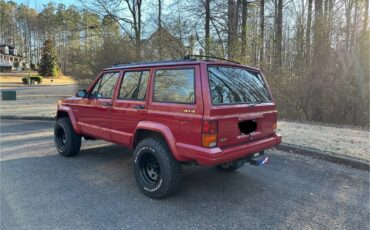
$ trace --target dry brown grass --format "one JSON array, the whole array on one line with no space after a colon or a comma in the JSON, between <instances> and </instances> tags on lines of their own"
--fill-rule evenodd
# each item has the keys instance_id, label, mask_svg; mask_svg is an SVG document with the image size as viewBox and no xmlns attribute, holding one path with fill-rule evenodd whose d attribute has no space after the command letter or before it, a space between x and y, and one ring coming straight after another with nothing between
<instances>
[{"instance_id":1,"label":"dry brown grass","mask_svg":"<svg viewBox=\"0 0 370 230\"><path fill-rule=\"evenodd\" d=\"M19 86L23 85L22 81L22 77L27 76L28 76L28 72L17 72L15 73L1 73L0 76L0 85L1 87L12 86ZM51 77L44 77L42 82L41 85L59 85L76 84L76 82L73 78L69 76L62 75L60 76L55 78ZM34 71L32 73L31 71L31 76L35 76L39 74L38 73Z\"/></svg>"}]
</instances>

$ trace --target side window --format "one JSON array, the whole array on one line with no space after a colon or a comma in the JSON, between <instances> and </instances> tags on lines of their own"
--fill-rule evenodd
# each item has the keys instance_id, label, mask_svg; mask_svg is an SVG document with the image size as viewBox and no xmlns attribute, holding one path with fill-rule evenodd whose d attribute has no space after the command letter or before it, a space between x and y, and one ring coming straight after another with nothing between
<instances>
[{"instance_id":1,"label":"side window","mask_svg":"<svg viewBox=\"0 0 370 230\"><path fill-rule=\"evenodd\" d=\"M145 100L146 92L147 88L147 84L149 76L149 71L134 71L130 72L125 72L120 89L119 98L119 99L136 100Z\"/></svg>"},{"instance_id":2,"label":"side window","mask_svg":"<svg viewBox=\"0 0 370 230\"><path fill-rule=\"evenodd\" d=\"M115 85L117 80L119 76L119 73L117 72L113 73L107 73L102 76L99 80L94 87L92 91L92 95L96 98L108 98L108 99L113 97Z\"/></svg>"},{"instance_id":3,"label":"side window","mask_svg":"<svg viewBox=\"0 0 370 230\"><path fill-rule=\"evenodd\" d=\"M169 69L167 70L157 70L155 75L154 86L154 101L157 102L182 103L191 104L195 104L194 86L195 88L194 81L194 69Z\"/></svg>"}]
</instances>

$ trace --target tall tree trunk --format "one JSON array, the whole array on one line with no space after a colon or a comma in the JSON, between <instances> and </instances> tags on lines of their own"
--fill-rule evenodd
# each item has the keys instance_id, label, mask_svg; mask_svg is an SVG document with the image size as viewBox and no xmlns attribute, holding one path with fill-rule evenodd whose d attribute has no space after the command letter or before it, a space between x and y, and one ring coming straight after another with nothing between
<instances>
[{"instance_id":1,"label":"tall tree trunk","mask_svg":"<svg viewBox=\"0 0 370 230\"><path fill-rule=\"evenodd\" d=\"M312 120L317 121L321 121L323 114L323 109L320 103L317 103L321 100L323 91L324 90L323 85L325 75L325 71L327 66L327 60L329 50L326 24L327 22L324 16L323 7L323 0L315 0L315 12L314 35L314 45L312 66L311 73L310 87L312 88L312 92L310 101L310 105L312 113Z\"/></svg>"},{"instance_id":2,"label":"tall tree trunk","mask_svg":"<svg viewBox=\"0 0 370 230\"><path fill-rule=\"evenodd\" d=\"M351 28L350 44L350 48L351 50L354 49L355 43L356 31L357 33L356 28L358 28L358 16L359 18L358 11L358 1L357 1L353 4L355 4L354 9L354 13L353 22Z\"/></svg>"},{"instance_id":3,"label":"tall tree trunk","mask_svg":"<svg viewBox=\"0 0 370 230\"><path fill-rule=\"evenodd\" d=\"M141 59L141 0L137 0L136 2L137 10L137 28L135 36L136 42L136 57L137 61L140 61Z\"/></svg>"},{"instance_id":4,"label":"tall tree trunk","mask_svg":"<svg viewBox=\"0 0 370 230\"><path fill-rule=\"evenodd\" d=\"M241 59L245 62L246 60L247 52L247 42L246 38L247 30L247 0L243 0L242 5L242 17L241 39Z\"/></svg>"},{"instance_id":5,"label":"tall tree trunk","mask_svg":"<svg viewBox=\"0 0 370 230\"><path fill-rule=\"evenodd\" d=\"M162 57L162 21L161 17L162 9L162 0L158 0L158 25L159 39L158 50L159 58L161 61Z\"/></svg>"},{"instance_id":6,"label":"tall tree trunk","mask_svg":"<svg viewBox=\"0 0 370 230\"><path fill-rule=\"evenodd\" d=\"M322 47L324 31L324 24L323 9L322 0L315 0L315 15L314 34L314 60L316 64L319 64L322 53Z\"/></svg>"},{"instance_id":7,"label":"tall tree trunk","mask_svg":"<svg viewBox=\"0 0 370 230\"><path fill-rule=\"evenodd\" d=\"M362 28L363 32L367 32L366 31L368 28L369 9L369 0L365 0L365 10L364 14L363 29Z\"/></svg>"},{"instance_id":8,"label":"tall tree trunk","mask_svg":"<svg viewBox=\"0 0 370 230\"><path fill-rule=\"evenodd\" d=\"M277 0L277 14L275 20L275 29L276 27L275 36L275 59L274 64L276 69L277 68L281 67L282 63L282 38L283 34L282 33L283 13L282 14L283 8L283 0Z\"/></svg>"},{"instance_id":9,"label":"tall tree trunk","mask_svg":"<svg viewBox=\"0 0 370 230\"><path fill-rule=\"evenodd\" d=\"M227 42L228 46L228 57L229 59L233 59L235 57L236 41L236 35L237 31L236 30L237 26L236 15L236 2L233 0L228 0L228 38Z\"/></svg>"},{"instance_id":10,"label":"tall tree trunk","mask_svg":"<svg viewBox=\"0 0 370 230\"><path fill-rule=\"evenodd\" d=\"M228 18L227 29L228 27L227 36L227 40L228 56L229 60L232 56L232 25L234 17L233 16L233 7L234 1L232 0L228 0Z\"/></svg>"},{"instance_id":11,"label":"tall tree trunk","mask_svg":"<svg viewBox=\"0 0 370 230\"><path fill-rule=\"evenodd\" d=\"M353 3L352 0L348 0L348 2L346 2L345 10L346 24L346 28L345 32L346 40L345 38L346 44L346 50L349 51L350 49L350 41L351 23L351 16Z\"/></svg>"},{"instance_id":12,"label":"tall tree trunk","mask_svg":"<svg viewBox=\"0 0 370 230\"><path fill-rule=\"evenodd\" d=\"M205 54L206 56L210 55L210 0L205 0L205 19Z\"/></svg>"},{"instance_id":13,"label":"tall tree trunk","mask_svg":"<svg viewBox=\"0 0 370 230\"><path fill-rule=\"evenodd\" d=\"M362 32L361 30L360 41L360 45L359 43L360 49L360 61L362 65L364 72L364 76L369 76L370 76L370 54L369 56L370 44L369 37L370 33L368 27L369 21L368 23L369 13L369 0L365 0L364 18ZM369 98L368 86L367 89L363 90L362 91L363 98ZM367 85L369 85L369 77L367 79ZM367 91L367 95L366 97L366 93ZM368 108L367 111L369 111Z\"/></svg>"},{"instance_id":14,"label":"tall tree trunk","mask_svg":"<svg viewBox=\"0 0 370 230\"><path fill-rule=\"evenodd\" d=\"M264 60L264 27L264 18L265 4L265 0L261 0L260 4L260 45L260 62L261 64Z\"/></svg>"},{"instance_id":15,"label":"tall tree trunk","mask_svg":"<svg viewBox=\"0 0 370 230\"><path fill-rule=\"evenodd\" d=\"M312 6L313 0L308 0L307 20L306 37L306 53L305 57L306 59L306 67L309 68L311 61L311 35L312 17Z\"/></svg>"}]
</instances>

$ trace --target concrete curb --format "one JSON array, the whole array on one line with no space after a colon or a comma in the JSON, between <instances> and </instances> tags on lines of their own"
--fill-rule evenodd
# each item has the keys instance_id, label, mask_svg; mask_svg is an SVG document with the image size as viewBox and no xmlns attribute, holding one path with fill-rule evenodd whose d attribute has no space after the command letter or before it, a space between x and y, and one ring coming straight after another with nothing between
<instances>
[{"instance_id":1,"label":"concrete curb","mask_svg":"<svg viewBox=\"0 0 370 230\"><path fill-rule=\"evenodd\" d=\"M339 164L347 165L348 166L370 172L370 163L362 160L357 159L339 155L332 153L328 152L324 152L320 150L316 149L299 146L285 143L281 143L276 149L288 152L290 152L318 159L320 159ZM54 121L55 119L54 117L50 117L22 116L16 116L0 115L0 120L7 120L5 119L14 120L29 120L50 121Z\"/></svg>"},{"instance_id":2,"label":"concrete curb","mask_svg":"<svg viewBox=\"0 0 370 230\"><path fill-rule=\"evenodd\" d=\"M56 119L53 117L43 117L39 116L41 117L31 116L18 116L4 115L0 115L0 120L31 120L48 121L53 121Z\"/></svg>"},{"instance_id":3,"label":"concrete curb","mask_svg":"<svg viewBox=\"0 0 370 230\"><path fill-rule=\"evenodd\" d=\"M66 84L62 84L54 85L50 84L46 85L25 85L17 86L3 85L5 84L0 85L0 91L15 90L20 90L36 88L41 87L55 87L72 86L72 85L79 86L75 83L70 83Z\"/></svg>"},{"instance_id":4,"label":"concrete curb","mask_svg":"<svg viewBox=\"0 0 370 230\"><path fill-rule=\"evenodd\" d=\"M280 145L276 147L276 149L288 152L290 152L318 159L320 159L335 163L340 164L346 165L357 169L364 170L370 172L370 163L362 160L343 156L328 152L324 152L320 150L316 149L299 146L291 144L283 143L280 144Z\"/></svg>"}]
</instances>

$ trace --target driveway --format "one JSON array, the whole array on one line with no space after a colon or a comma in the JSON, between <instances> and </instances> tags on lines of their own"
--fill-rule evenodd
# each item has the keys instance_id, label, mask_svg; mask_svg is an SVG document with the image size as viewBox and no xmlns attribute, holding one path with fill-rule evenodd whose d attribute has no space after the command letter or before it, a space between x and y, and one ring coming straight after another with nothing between
<instances>
[{"instance_id":1,"label":"driveway","mask_svg":"<svg viewBox=\"0 0 370 230\"><path fill-rule=\"evenodd\" d=\"M0 183L1 199L1 229L230 229L368 229L369 221L369 174L366 172L319 160L274 150L267 151L271 159L270 163L261 167L247 165L233 173L225 173L209 167L183 166L184 183L180 193L167 199L153 200L142 195L136 186L132 170L132 154L127 149L100 141L83 142L81 153L73 158L65 158L58 155L53 145L52 128L54 123L43 121L17 121L1 120L1 179Z\"/></svg>"}]
</instances>

